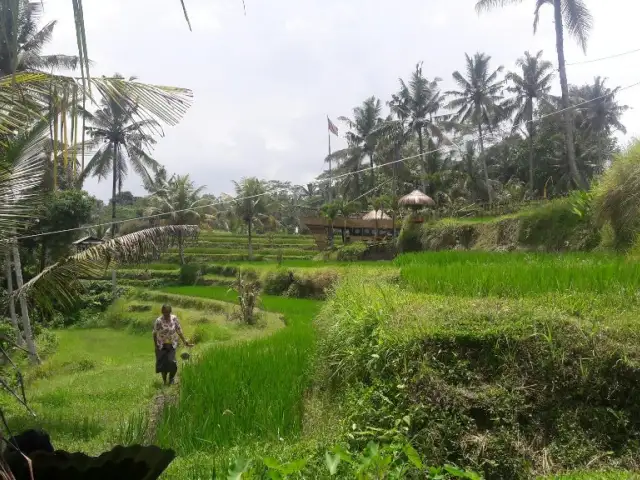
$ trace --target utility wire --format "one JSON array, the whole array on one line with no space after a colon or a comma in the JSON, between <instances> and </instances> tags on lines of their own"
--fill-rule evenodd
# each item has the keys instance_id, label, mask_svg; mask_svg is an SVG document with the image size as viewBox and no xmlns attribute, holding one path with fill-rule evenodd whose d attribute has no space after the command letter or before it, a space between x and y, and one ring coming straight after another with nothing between
<instances>
[{"instance_id":1,"label":"utility wire","mask_svg":"<svg viewBox=\"0 0 640 480\"><path fill-rule=\"evenodd\" d=\"M63 233L86 230L92 228L104 226L109 226L115 223L118 225L134 221L145 220L198 209L208 208L232 202L254 199L277 192L282 188L277 188L255 195L243 197L231 197L228 199L215 202L206 205L169 212L126 219L114 222L107 222L79 227L16 237L3 241L5 242L47 236ZM333 181L353 175L358 175L365 172L385 167L441 151L446 149L452 147L462 153L462 148L456 144L452 142L448 144L433 150L405 157L381 164L374 165L355 171L349 172L327 179L317 180L309 183L316 184L320 184ZM635 87L640 86L640 81L633 84L619 88L612 92L571 106L566 108L545 114L525 123L535 123L551 116L559 114L616 94L621 91L627 90Z\"/></svg>"},{"instance_id":2,"label":"utility wire","mask_svg":"<svg viewBox=\"0 0 640 480\"><path fill-rule=\"evenodd\" d=\"M566 66L571 66L587 64L593 63L601 61L620 57L635 53L640 52L640 48L632 50L595 59L576 62L566 63Z\"/></svg>"}]
</instances>

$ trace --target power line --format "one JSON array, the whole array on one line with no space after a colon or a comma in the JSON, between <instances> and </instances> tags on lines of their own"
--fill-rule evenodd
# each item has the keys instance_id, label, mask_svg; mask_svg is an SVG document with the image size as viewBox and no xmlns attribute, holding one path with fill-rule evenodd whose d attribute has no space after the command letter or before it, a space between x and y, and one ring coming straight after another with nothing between
<instances>
[{"instance_id":1,"label":"power line","mask_svg":"<svg viewBox=\"0 0 640 480\"><path fill-rule=\"evenodd\" d=\"M107 222L68 229L16 237L4 241L15 241L25 239L40 237L85 230L96 227L109 226L115 224L120 225L128 222L145 220L198 209L208 208L227 203L248 200L257 198L274 193L281 188L276 188L256 195L241 197L231 197L227 200L223 200L192 208L177 210L173 212L163 213L121 220L114 222ZM433 150L405 157L382 164L374 165L355 171L345 173L329 179L318 180L308 183L317 184L321 184L354 175L358 175L365 172L392 165L441 151L446 149L452 147L462 153L462 148L458 145L453 142ZM538 122L544 119L604 98L614 95L619 92L640 86L640 81L633 84L619 88L612 92L571 106L564 109L558 110L541 116L525 123L530 123Z\"/></svg>"},{"instance_id":2,"label":"power line","mask_svg":"<svg viewBox=\"0 0 640 480\"><path fill-rule=\"evenodd\" d=\"M611 55L590 60L581 61L577 62L566 63L566 66L573 66L593 63L601 61L620 57L635 53L640 52L640 48L616 54Z\"/></svg>"}]
</instances>

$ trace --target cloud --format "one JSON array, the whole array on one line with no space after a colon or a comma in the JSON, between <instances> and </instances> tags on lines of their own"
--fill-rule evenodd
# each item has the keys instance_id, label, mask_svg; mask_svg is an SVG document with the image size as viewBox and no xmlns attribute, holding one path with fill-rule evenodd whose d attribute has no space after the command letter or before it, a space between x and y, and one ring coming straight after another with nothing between
<instances>
[{"instance_id":1,"label":"cloud","mask_svg":"<svg viewBox=\"0 0 640 480\"><path fill-rule=\"evenodd\" d=\"M248 2L245 17L240 0L189 0L187 4L194 31L189 32L178 0L113 0L84 3L90 56L96 63L94 74L110 74L117 71L153 83L190 87L194 91L195 103L179 126L168 129L153 153L171 172L188 173L212 192L231 191L231 180L250 175L305 183L321 172L327 151L326 114L335 120L340 115L350 115L352 108L372 94L386 101L398 86L398 77L407 78L418 61L424 61L424 72L430 77L443 77L443 90L452 87L451 72L464 67L464 53L487 52L495 65L511 68L524 51L544 50L547 58L556 63L554 26L550 7L543 9L538 35L533 36L531 2L477 15L471 1L429 2L422 0L399 0L395 2L372 2L368 0L272 0L268 2ZM630 0L609 0L606 4L590 3L596 21L586 58L572 39L566 38L567 58L572 61L601 57L630 48L627 33L635 30L634 20L640 12L640 6ZM580 84L590 81L596 74L609 77L610 86L630 84L640 79L627 65L640 59L640 55L569 68L569 81ZM76 45L70 3L49 1L45 3L45 19L60 19L49 52L75 53ZM633 109L623 118L632 136L640 131L640 115ZM639 104L640 88L622 92L619 98L629 105ZM109 182L93 183L86 185L104 200L109 197ZM124 187L142 193L139 179L129 178ZM333 149L344 147L344 140L333 139Z\"/></svg>"}]
</instances>

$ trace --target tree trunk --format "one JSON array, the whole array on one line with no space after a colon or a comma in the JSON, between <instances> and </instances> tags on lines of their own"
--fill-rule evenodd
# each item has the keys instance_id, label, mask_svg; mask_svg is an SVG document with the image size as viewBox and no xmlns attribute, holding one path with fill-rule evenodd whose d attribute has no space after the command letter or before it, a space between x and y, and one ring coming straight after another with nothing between
<instances>
[{"instance_id":1,"label":"tree trunk","mask_svg":"<svg viewBox=\"0 0 640 480\"><path fill-rule=\"evenodd\" d=\"M113 158L112 173L113 177L112 182L112 217L111 234L112 238L115 238L116 232L116 206L117 184L117 144L118 143L114 142L113 147Z\"/></svg>"},{"instance_id":2,"label":"tree trunk","mask_svg":"<svg viewBox=\"0 0 640 480\"><path fill-rule=\"evenodd\" d=\"M334 219L331 219L330 224L329 240L329 244L330 248L333 248L334 246Z\"/></svg>"},{"instance_id":3,"label":"tree trunk","mask_svg":"<svg viewBox=\"0 0 640 480\"><path fill-rule=\"evenodd\" d=\"M117 178L117 142L114 142L113 147L113 168L112 173L113 177L112 188L112 215L111 234L111 238L115 240L116 234L116 200ZM116 276L116 272L115 267L112 271L112 290L115 297L117 291Z\"/></svg>"},{"instance_id":4,"label":"tree trunk","mask_svg":"<svg viewBox=\"0 0 640 480\"><path fill-rule=\"evenodd\" d=\"M11 265L11 250L7 250L5 258L5 273L6 277L8 298L10 317L11 323L14 329L16 338L15 339L17 346L24 346L24 340L18 323L15 306L15 299L13 296L13 275Z\"/></svg>"},{"instance_id":5,"label":"tree trunk","mask_svg":"<svg viewBox=\"0 0 640 480\"><path fill-rule=\"evenodd\" d=\"M253 256L252 235L252 220L249 220L248 224L247 222L248 228L248 251L249 261L253 260Z\"/></svg>"},{"instance_id":6,"label":"tree trunk","mask_svg":"<svg viewBox=\"0 0 640 480\"><path fill-rule=\"evenodd\" d=\"M424 156L424 152L423 137L422 130L419 130L418 133L419 145L420 161L423 173L422 185L424 193L431 193L427 191L427 181L428 171L426 167Z\"/></svg>"},{"instance_id":7,"label":"tree trunk","mask_svg":"<svg viewBox=\"0 0 640 480\"><path fill-rule=\"evenodd\" d=\"M179 250L180 264L183 265L185 264L184 249L184 243L182 233L180 230L178 233L178 242Z\"/></svg>"},{"instance_id":8,"label":"tree trunk","mask_svg":"<svg viewBox=\"0 0 640 480\"><path fill-rule=\"evenodd\" d=\"M30 360L34 363L39 363L40 360L37 354L35 343L31 326L26 298L22 294L19 298L24 336L29 354ZM18 289L22 288L23 284L23 280L19 250L17 243L15 241L12 247L13 253L14 267L16 278L16 284Z\"/></svg>"},{"instance_id":9,"label":"tree trunk","mask_svg":"<svg viewBox=\"0 0 640 480\"><path fill-rule=\"evenodd\" d=\"M397 205L396 201L397 197L397 164L400 157L400 150L398 146L396 146L395 151L395 163L393 164L392 171L393 178L392 179L392 228L393 226L392 234L392 238L395 239L397 234L396 229L396 213Z\"/></svg>"},{"instance_id":10,"label":"tree trunk","mask_svg":"<svg viewBox=\"0 0 640 480\"><path fill-rule=\"evenodd\" d=\"M481 153L480 155L482 164L485 184L487 191L489 203L491 204L493 200L492 189L489 180L488 169L486 161L486 158L484 154L484 143L483 138L482 123L478 121L478 128L479 138Z\"/></svg>"},{"instance_id":11,"label":"tree trunk","mask_svg":"<svg viewBox=\"0 0 640 480\"><path fill-rule=\"evenodd\" d=\"M376 181L374 165L374 160L373 151L369 153L371 172L371 187L372 191L374 189L376 185Z\"/></svg>"},{"instance_id":12,"label":"tree trunk","mask_svg":"<svg viewBox=\"0 0 640 480\"><path fill-rule=\"evenodd\" d=\"M569 171L574 184L581 189L586 189L587 185L578 170L576 160L574 140L573 121L573 116L570 110L568 82L566 72L566 65L564 53L564 47L562 11L562 0L554 0L555 29L556 33L556 44L558 59L558 67L561 85L561 102L565 127L565 139Z\"/></svg>"},{"instance_id":13,"label":"tree trunk","mask_svg":"<svg viewBox=\"0 0 640 480\"><path fill-rule=\"evenodd\" d=\"M534 135L533 112L533 104L532 99L528 99L528 103L527 108L528 112L527 117L528 122L529 138L529 188L530 198L534 198Z\"/></svg>"}]
</instances>

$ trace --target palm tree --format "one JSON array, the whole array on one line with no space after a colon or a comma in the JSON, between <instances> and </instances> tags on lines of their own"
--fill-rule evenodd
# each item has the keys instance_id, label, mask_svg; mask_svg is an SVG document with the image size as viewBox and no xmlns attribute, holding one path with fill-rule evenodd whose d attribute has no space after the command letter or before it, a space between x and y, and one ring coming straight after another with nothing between
<instances>
[{"instance_id":1,"label":"palm tree","mask_svg":"<svg viewBox=\"0 0 640 480\"><path fill-rule=\"evenodd\" d=\"M136 120L138 113L137 103L119 101L114 98L107 98L102 101L100 109L93 114L84 112L90 125L86 130L98 148L96 152L87 165L81 176L81 182L88 176L96 176L100 180L107 178L110 173L112 177L112 236L116 235L116 195L128 173L128 163L138 175L142 177L145 184L153 182L147 169L159 169L159 164L144 151L153 146L156 142L148 132L148 128L155 128L159 125L153 120Z\"/></svg>"},{"instance_id":2,"label":"palm tree","mask_svg":"<svg viewBox=\"0 0 640 480\"><path fill-rule=\"evenodd\" d=\"M526 122L529 138L529 193L533 196L534 188L534 144L535 126L533 122L533 113L537 103L549 104L551 83L554 73L553 65L549 62L542 59L542 50L533 57L527 50L524 57L518 59L517 64L522 69L522 74L511 72L505 77L513 84L507 89L516 95L511 106L516 110L513 124L514 130Z\"/></svg>"},{"instance_id":3,"label":"palm tree","mask_svg":"<svg viewBox=\"0 0 640 480\"><path fill-rule=\"evenodd\" d=\"M573 101L578 104L585 104L578 107L580 113L579 117L582 127L589 133L595 135L610 135L615 131L619 131L626 135L627 131L626 128L621 122L621 117L630 107L618 104L615 98L621 87L612 89L606 86L607 78L596 76L592 84L572 89L571 94Z\"/></svg>"},{"instance_id":4,"label":"palm tree","mask_svg":"<svg viewBox=\"0 0 640 480\"><path fill-rule=\"evenodd\" d=\"M445 93L455 98L449 103L448 108L455 110L454 119L460 123L470 122L475 125L479 137L480 149L482 160L484 178L490 203L492 199L492 194L486 161L484 157L484 137L483 126L487 127L490 131L504 116L502 89L504 82L498 78L503 69L502 65L491 73L489 66L491 57L481 53L476 53L473 58L466 54L466 78L458 71L453 73L454 80L462 90L456 91L450 91Z\"/></svg>"},{"instance_id":5,"label":"palm tree","mask_svg":"<svg viewBox=\"0 0 640 480\"><path fill-rule=\"evenodd\" d=\"M571 176L577 188L586 188L586 184L577 167L574 140L574 128L570 106L569 89L566 71L566 65L564 49L564 28L568 29L570 35L574 37L584 52L586 52L587 40L593 24L592 16L583 0L536 0L533 28L536 33L539 20L539 13L542 6L546 4L552 5L554 9L554 18L559 72L561 87L561 102L564 120L565 138L568 164ZM476 10L480 12L509 4L519 4L524 0L477 0Z\"/></svg>"},{"instance_id":6,"label":"palm tree","mask_svg":"<svg viewBox=\"0 0 640 480\"><path fill-rule=\"evenodd\" d=\"M175 175L167 181L167 186L157 191L153 197L153 205L149 210L149 214L167 214L168 218L167 224L176 225L199 225L204 218L207 217L207 209L203 207L209 202L202 198L202 191L206 188L203 186L196 188L189 175ZM180 231L178 234L178 244L180 261L181 265L185 265L184 248L184 239Z\"/></svg>"},{"instance_id":7,"label":"palm tree","mask_svg":"<svg viewBox=\"0 0 640 480\"><path fill-rule=\"evenodd\" d=\"M328 219L330 223L329 234L329 247L333 249L334 243L334 225L336 217L341 213L341 207L340 202L336 201L322 205L321 209L321 215Z\"/></svg>"},{"instance_id":8,"label":"palm tree","mask_svg":"<svg viewBox=\"0 0 640 480\"><path fill-rule=\"evenodd\" d=\"M234 200L234 205L237 216L242 219L247 227L248 239L248 252L249 260L253 260L252 231L253 225L256 219L267 214L268 206L267 191L263 182L253 176L249 178L244 178L239 182L234 181L236 196Z\"/></svg>"},{"instance_id":9,"label":"palm tree","mask_svg":"<svg viewBox=\"0 0 640 480\"><path fill-rule=\"evenodd\" d=\"M351 188L354 199L360 195L360 177L358 173L361 169L362 163L366 155L364 148L361 146L353 144L348 139L349 145L345 148L334 152L326 158L326 162L337 161L337 166L333 173L333 177L343 175L341 184L342 195L345 197Z\"/></svg>"},{"instance_id":10,"label":"palm tree","mask_svg":"<svg viewBox=\"0 0 640 480\"><path fill-rule=\"evenodd\" d=\"M376 128L383 120L380 116L381 110L381 101L374 96L371 96L364 101L361 106L353 108L353 120L343 116L339 117L340 120L346 123L350 130L344 135L350 146L360 148L363 154L368 157L370 166L374 167L374 156L377 139L374 133ZM371 187L375 187L375 170L371 169Z\"/></svg>"},{"instance_id":11,"label":"palm tree","mask_svg":"<svg viewBox=\"0 0 640 480\"><path fill-rule=\"evenodd\" d=\"M0 43L0 75L10 75L15 72L34 71L51 71L57 69L67 69L74 70L77 66L79 58L75 56L59 55L42 55L42 50L51 40L57 21L50 22L40 29L38 27L38 21L42 15L43 6L40 1L32 2L28 0L17 0L18 12L12 12L13 2L0 2L0 20L3 24L2 28L5 40Z\"/></svg>"},{"instance_id":12,"label":"palm tree","mask_svg":"<svg viewBox=\"0 0 640 480\"><path fill-rule=\"evenodd\" d=\"M15 135L3 144L0 156L0 236L6 241L5 262L5 272L8 292L13 292L13 276L15 275L17 289L23 288L22 267L18 242L12 239L20 228L26 224L26 217L33 215L40 204L44 171L43 167L47 159L46 150L48 127L46 121L41 121L28 131ZM28 309L27 299L20 295L19 299L21 318L22 334L18 328L16 332L17 343L21 344L23 336L31 360L37 363L38 359ZM18 324L15 314L15 297L10 297L9 306L13 327L17 328Z\"/></svg>"},{"instance_id":13,"label":"palm tree","mask_svg":"<svg viewBox=\"0 0 640 480\"><path fill-rule=\"evenodd\" d=\"M611 137L614 131L619 131L626 135L627 129L621 122L621 116L628 110L628 106L618 104L615 97L619 90L619 87L612 89L606 86L606 78L597 76L592 84L585 85L581 87L573 87L571 91L572 102L577 105L578 111L577 121L580 129L590 135L596 140L600 167L604 167L607 161L606 140Z\"/></svg>"},{"instance_id":14,"label":"palm tree","mask_svg":"<svg viewBox=\"0 0 640 480\"><path fill-rule=\"evenodd\" d=\"M435 173L437 167L430 162L426 161L424 157L425 150L424 143L424 137L434 137L442 140L444 136L437 123L438 118L434 117L442 107L443 99L437 84L442 80L438 77L431 81L427 80L422 73L422 63L418 63L408 83L400 79L400 91L393 95L389 105L393 114L405 122L410 131L417 134L421 164L423 171L423 189L427 191L427 177Z\"/></svg>"}]
</instances>

